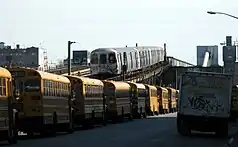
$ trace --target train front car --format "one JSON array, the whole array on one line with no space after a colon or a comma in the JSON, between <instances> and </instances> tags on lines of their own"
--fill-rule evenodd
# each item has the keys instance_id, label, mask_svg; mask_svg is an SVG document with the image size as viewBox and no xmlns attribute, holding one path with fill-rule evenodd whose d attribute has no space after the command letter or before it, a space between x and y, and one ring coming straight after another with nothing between
<instances>
[{"instance_id":1,"label":"train front car","mask_svg":"<svg viewBox=\"0 0 238 147\"><path fill-rule=\"evenodd\" d=\"M66 77L59 75L43 72L28 68L12 68L14 69L9 69L13 77L14 77L15 91L18 95L16 103L16 108L19 112L19 117L17 125L18 129L23 132L27 133L27 135L31 136L35 133L40 133L43 135L56 134L54 133L64 131L72 134L71 110L69 103L70 93L70 81Z\"/></svg>"},{"instance_id":2,"label":"train front car","mask_svg":"<svg viewBox=\"0 0 238 147\"><path fill-rule=\"evenodd\" d=\"M118 75L122 73L122 66L125 64L127 67L126 71L129 72L139 69L140 69L139 55L137 49L133 47L127 47L125 48L102 48L96 49L93 51L91 53L90 69L92 77L96 77L102 79L104 79L112 77Z\"/></svg>"},{"instance_id":3,"label":"train front car","mask_svg":"<svg viewBox=\"0 0 238 147\"><path fill-rule=\"evenodd\" d=\"M12 81L12 77L9 71L6 69L0 67L0 108L0 139L1 141L6 140L8 140L9 144L13 144L17 143L17 138L18 134L15 121L17 113L14 113L13 108L13 98Z\"/></svg>"},{"instance_id":4,"label":"train front car","mask_svg":"<svg viewBox=\"0 0 238 147\"><path fill-rule=\"evenodd\" d=\"M117 51L113 49L109 48L98 48L100 49L96 49L91 52L90 65L90 67L91 75L99 77L102 77L102 79L107 78L111 76L119 74L121 69L118 67L120 58L119 60L117 56Z\"/></svg>"},{"instance_id":5,"label":"train front car","mask_svg":"<svg viewBox=\"0 0 238 147\"><path fill-rule=\"evenodd\" d=\"M132 118L132 107L130 93L130 86L128 83L116 81L103 81L104 85L104 94L106 102L106 116L108 120L117 121L119 120L120 121L124 120L124 117L128 117L130 121Z\"/></svg>"},{"instance_id":6,"label":"train front car","mask_svg":"<svg viewBox=\"0 0 238 147\"><path fill-rule=\"evenodd\" d=\"M71 87L73 99L72 104L73 110L74 108L73 119L75 124L81 125L86 128L91 127L95 124L102 123L100 124L105 124L104 110L103 89L103 82L97 79L92 79L83 77L73 76L65 76L70 79L71 83Z\"/></svg>"}]
</instances>

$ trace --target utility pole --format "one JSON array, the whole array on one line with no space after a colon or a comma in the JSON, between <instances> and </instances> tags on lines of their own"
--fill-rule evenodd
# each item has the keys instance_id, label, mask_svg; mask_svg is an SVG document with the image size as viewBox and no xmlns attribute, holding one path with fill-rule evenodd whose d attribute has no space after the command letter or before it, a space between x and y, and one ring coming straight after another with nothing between
<instances>
[{"instance_id":1,"label":"utility pole","mask_svg":"<svg viewBox=\"0 0 238 147\"><path fill-rule=\"evenodd\" d=\"M71 44L75 43L77 42L68 41L68 75L71 75Z\"/></svg>"}]
</instances>

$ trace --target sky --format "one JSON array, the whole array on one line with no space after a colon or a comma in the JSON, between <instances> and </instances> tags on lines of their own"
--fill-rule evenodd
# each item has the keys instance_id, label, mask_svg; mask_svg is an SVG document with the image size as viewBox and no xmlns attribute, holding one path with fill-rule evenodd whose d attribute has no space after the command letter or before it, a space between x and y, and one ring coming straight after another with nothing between
<instances>
[{"instance_id":1,"label":"sky","mask_svg":"<svg viewBox=\"0 0 238 147\"><path fill-rule=\"evenodd\" d=\"M168 55L192 63L196 64L196 45L219 45L219 63L223 64L220 43L225 41L225 36L232 36L234 41L238 36L238 20L222 15L210 15L206 13L209 10L220 12L225 12L233 15L238 16L238 0L99 0L6 0L1 0L0 19L1 17L0 30L0 41L13 46L19 44L23 47L36 46L40 46L46 49L50 61L55 61L59 59L67 58L67 41L75 41L79 43L71 45L72 50L92 50L101 47L115 47L134 46L137 42L139 46L146 45L162 46L166 42Z\"/></svg>"}]
</instances>

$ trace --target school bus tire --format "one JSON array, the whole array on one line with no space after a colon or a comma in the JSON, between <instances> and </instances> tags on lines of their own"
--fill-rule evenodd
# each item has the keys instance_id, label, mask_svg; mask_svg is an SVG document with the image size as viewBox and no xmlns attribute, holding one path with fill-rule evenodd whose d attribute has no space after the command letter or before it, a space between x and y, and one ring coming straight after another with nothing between
<instances>
[{"instance_id":1,"label":"school bus tire","mask_svg":"<svg viewBox=\"0 0 238 147\"><path fill-rule=\"evenodd\" d=\"M57 113L55 112L53 112L52 116L53 114L53 122L52 133L55 134L56 134L58 127L57 129L58 124L57 126L58 121L57 118Z\"/></svg>"},{"instance_id":2,"label":"school bus tire","mask_svg":"<svg viewBox=\"0 0 238 147\"><path fill-rule=\"evenodd\" d=\"M8 126L10 126L9 131L11 131L11 134L10 132L11 135L8 135L8 143L11 144L17 144L18 132L16 125L16 120L18 113L13 111L12 120L11 125Z\"/></svg>"},{"instance_id":3,"label":"school bus tire","mask_svg":"<svg viewBox=\"0 0 238 147\"><path fill-rule=\"evenodd\" d=\"M102 125L105 126L107 125L107 119L106 112L103 111L102 114Z\"/></svg>"}]
</instances>

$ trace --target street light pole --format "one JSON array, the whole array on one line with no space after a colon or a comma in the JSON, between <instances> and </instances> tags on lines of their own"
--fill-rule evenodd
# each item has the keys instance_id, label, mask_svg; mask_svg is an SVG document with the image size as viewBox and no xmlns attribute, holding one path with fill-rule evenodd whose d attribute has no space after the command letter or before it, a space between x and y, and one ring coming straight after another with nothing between
<instances>
[{"instance_id":1,"label":"street light pole","mask_svg":"<svg viewBox=\"0 0 238 147\"><path fill-rule=\"evenodd\" d=\"M68 41L68 75L71 75L71 44L75 43L77 42Z\"/></svg>"},{"instance_id":2,"label":"street light pole","mask_svg":"<svg viewBox=\"0 0 238 147\"><path fill-rule=\"evenodd\" d=\"M238 19L238 17L225 13L221 12L219 12L207 11L208 14L220 14L228 16L233 18Z\"/></svg>"}]
</instances>

